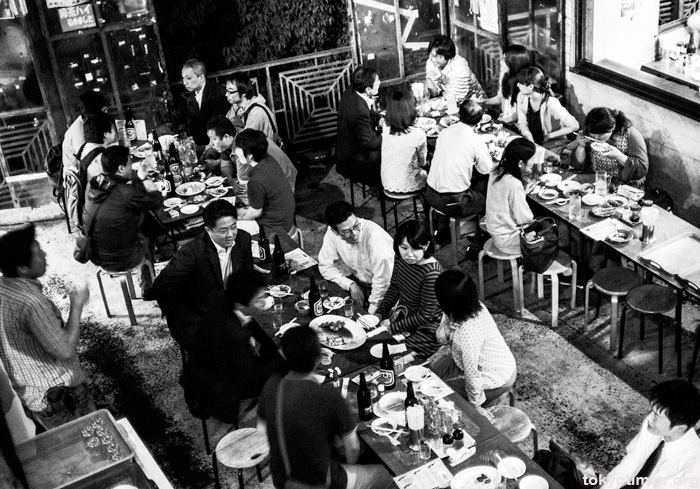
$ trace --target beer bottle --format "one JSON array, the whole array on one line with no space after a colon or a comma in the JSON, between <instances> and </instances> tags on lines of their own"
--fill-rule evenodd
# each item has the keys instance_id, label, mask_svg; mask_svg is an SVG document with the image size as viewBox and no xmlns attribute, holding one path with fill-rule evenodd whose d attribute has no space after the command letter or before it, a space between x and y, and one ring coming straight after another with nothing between
<instances>
[{"instance_id":1,"label":"beer bottle","mask_svg":"<svg viewBox=\"0 0 700 489\"><path fill-rule=\"evenodd\" d=\"M163 159L162 147L158 138L155 128L152 132L152 137L153 143L152 141L153 154L155 158L159 165L163 164Z\"/></svg>"},{"instance_id":2,"label":"beer bottle","mask_svg":"<svg viewBox=\"0 0 700 489\"><path fill-rule=\"evenodd\" d=\"M275 274L279 277L286 275L287 271L284 252L282 248L280 243L279 236L275 234L275 248L272 254L272 259L274 266Z\"/></svg>"},{"instance_id":3,"label":"beer bottle","mask_svg":"<svg viewBox=\"0 0 700 489\"><path fill-rule=\"evenodd\" d=\"M133 145L136 139L136 135L134 122L133 113L130 107L126 107L125 114L125 131L130 145Z\"/></svg>"},{"instance_id":4,"label":"beer bottle","mask_svg":"<svg viewBox=\"0 0 700 489\"><path fill-rule=\"evenodd\" d=\"M175 195L175 183L173 175L169 168L169 166L166 161L166 163L163 167L163 176L164 180L168 182L169 187L168 196L171 197Z\"/></svg>"},{"instance_id":5,"label":"beer bottle","mask_svg":"<svg viewBox=\"0 0 700 489\"><path fill-rule=\"evenodd\" d=\"M405 409L411 406L415 406L420 405L420 402L415 395L414 387L412 381L408 381L407 391L407 395L404 403Z\"/></svg>"},{"instance_id":6,"label":"beer bottle","mask_svg":"<svg viewBox=\"0 0 700 489\"><path fill-rule=\"evenodd\" d=\"M390 390L394 389L395 385L395 377L394 364L393 359L389 353L388 343L385 340L383 343L383 350L382 357L380 361L380 373L382 382L384 385L386 390Z\"/></svg>"},{"instance_id":7,"label":"beer bottle","mask_svg":"<svg viewBox=\"0 0 700 489\"><path fill-rule=\"evenodd\" d=\"M311 310L314 317L318 317L324 314L321 297L316 284L314 277L311 277L310 280L309 299L308 297L309 306Z\"/></svg>"},{"instance_id":8,"label":"beer bottle","mask_svg":"<svg viewBox=\"0 0 700 489\"><path fill-rule=\"evenodd\" d=\"M260 229L258 243L259 247L260 259L261 263L265 264L271 262L270 249L270 244L268 239L265 233L264 226L260 225Z\"/></svg>"},{"instance_id":9,"label":"beer bottle","mask_svg":"<svg viewBox=\"0 0 700 489\"><path fill-rule=\"evenodd\" d=\"M360 420L367 421L373 417L373 412L371 395L366 382L365 374L364 372L360 374L360 379L359 388L357 392L358 414Z\"/></svg>"},{"instance_id":10,"label":"beer bottle","mask_svg":"<svg viewBox=\"0 0 700 489\"><path fill-rule=\"evenodd\" d=\"M408 443L410 448L415 451L420 450L420 439L422 436L422 432L424 425L424 411L422 405L415 395L413 383L409 381L407 388L407 396L404 403L405 409L406 423L409 433L409 438ZM409 416L409 410L411 411Z\"/></svg>"}]
</instances>

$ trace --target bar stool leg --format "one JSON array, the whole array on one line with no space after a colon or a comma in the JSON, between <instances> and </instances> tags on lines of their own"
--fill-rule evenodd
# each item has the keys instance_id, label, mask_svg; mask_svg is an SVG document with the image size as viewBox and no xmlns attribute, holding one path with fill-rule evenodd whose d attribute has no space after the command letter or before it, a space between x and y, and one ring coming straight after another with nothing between
<instances>
[{"instance_id":1,"label":"bar stool leg","mask_svg":"<svg viewBox=\"0 0 700 489\"><path fill-rule=\"evenodd\" d=\"M661 316L657 317L658 325L658 336L659 358L659 374L663 374L663 329L662 325Z\"/></svg>"},{"instance_id":2,"label":"bar stool leg","mask_svg":"<svg viewBox=\"0 0 700 489\"><path fill-rule=\"evenodd\" d=\"M690 369L688 376L688 382L693 382L694 372L696 365L698 354L700 350L700 328L696 328L696 340L692 359Z\"/></svg>"},{"instance_id":3,"label":"bar stool leg","mask_svg":"<svg viewBox=\"0 0 700 489\"><path fill-rule=\"evenodd\" d=\"M211 453L210 443L209 439L207 426L205 418L201 419L205 445L205 449L207 454Z\"/></svg>"},{"instance_id":4,"label":"bar stool leg","mask_svg":"<svg viewBox=\"0 0 700 489\"><path fill-rule=\"evenodd\" d=\"M677 293L676 309L675 322L675 333L676 335L675 342L677 358L677 376L680 377L682 376L682 361L681 356L682 350L681 345L682 323L682 306L683 290L678 288Z\"/></svg>"},{"instance_id":5,"label":"bar stool leg","mask_svg":"<svg viewBox=\"0 0 700 489\"><path fill-rule=\"evenodd\" d=\"M536 274L537 280L537 291L538 299L543 299L544 297L544 275L542 274Z\"/></svg>"},{"instance_id":6,"label":"bar stool leg","mask_svg":"<svg viewBox=\"0 0 700 489\"><path fill-rule=\"evenodd\" d=\"M499 285L504 283L504 267L503 262L502 260L498 260L496 261L497 267L497 275Z\"/></svg>"},{"instance_id":7,"label":"bar stool leg","mask_svg":"<svg viewBox=\"0 0 700 489\"><path fill-rule=\"evenodd\" d=\"M220 489L220 483L218 471L218 463L216 455L216 454L215 450L212 454L212 463L214 475L215 489Z\"/></svg>"},{"instance_id":8,"label":"bar stool leg","mask_svg":"<svg viewBox=\"0 0 700 489\"><path fill-rule=\"evenodd\" d=\"M483 250L479 252L478 259L478 288L479 300L483 302L484 300L484 277L483 262L486 252Z\"/></svg>"},{"instance_id":9,"label":"bar stool leg","mask_svg":"<svg viewBox=\"0 0 700 489\"><path fill-rule=\"evenodd\" d=\"M103 283L101 276L101 272L98 270L96 275L97 275L98 284L100 289L101 294L107 317L111 319L112 316L109 309L108 304L105 293Z\"/></svg>"},{"instance_id":10,"label":"bar stool leg","mask_svg":"<svg viewBox=\"0 0 700 489\"><path fill-rule=\"evenodd\" d=\"M575 309L576 305L577 285L577 265L576 261L572 260L571 263L572 274L571 277L571 310Z\"/></svg>"},{"instance_id":11,"label":"bar stool leg","mask_svg":"<svg viewBox=\"0 0 700 489\"><path fill-rule=\"evenodd\" d=\"M399 222L397 207L399 203L399 201L395 201L393 207L393 211L395 222L395 230L398 228Z\"/></svg>"},{"instance_id":12,"label":"bar stool leg","mask_svg":"<svg viewBox=\"0 0 700 489\"><path fill-rule=\"evenodd\" d=\"M532 425L531 430L531 431L533 439L533 443L534 453L537 453L538 449L538 434L536 428Z\"/></svg>"},{"instance_id":13,"label":"bar stool leg","mask_svg":"<svg viewBox=\"0 0 700 489\"><path fill-rule=\"evenodd\" d=\"M259 482L263 482L262 472L259 464L257 465L256 466L256 470L258 477Z\"/></svg>"},{"instance_id":14,"label":"bar stool leg","mask_svg":"<svg viewBox=\"0 0 700 489\"><path fill-rule=\"evenodd\" d=\"M552 296L552 328L558 328L559 308L559 279L557 274L553 274L551 278Z\"/></svg>"},{"instance_id":15,"label":"bar stool leg","mask_svg":"<svg viewBox=\"0 0 700 489\"><path fill-rule=\"evenodd\" d=\"M584 296L584 318L583 333L585 333L587 329L589 318L588 312L589 306L590 290L592 286L592 280L589 280L586 284Z\"/></svg>"},{"instance_id":16,"label":"bar stool leg","mask_svg":"<svg viewBox=\"0 0 700 489\"><path fill-rule=\"evenodd\" d=\"M611 323L610 340L609 351L614 351L618 340L618 306L619 300L618 296L613 295L611 298Z\"/></svg>"},{"instance_id":17,"label":"bar stool leg","mask_svg":"<svg viewBox=\"0 0 700 489\"><path fill-rule=\"evenodd\" d=\"M512 280L513 286L514 306L517 314L522 315L523 304L520 298L522 295L522 283L520 279L520 274L518 268L517 259L511 259L510 262Z\"/></svg>"},{"instance_id":18,"label":"bar stool leg","mask_svg":"<svg viewBox=\"0 0 700 489\"><path fill-rule=\"evenodd\" d=\"M414 196L412 200L413 202L414 213L414 217L417 221L419 218L417 206L417 203L416 198L417 200L418 196Z\"/></svg>"},{"instance_id":19,"label":"bar stool leg","mask_svg":"<svg viewBox=\"0 0 700 489\"><path fill-rule=\"evenodd\" d=\"M380 188L379 201L380 199L380 206L383 219L384 228L386 231L387 227L386 204L386 203L383 192Z\"/></svg>"},{"instance_id":20,"label":"bar stool leg","mask_svg":"<svg viewBox=\"0 0 700 489\"><path fill-rule=\"evenodd\" d=\"M458 250L458 244L460 237L460 218L449 218L451 226L451 245L455 261L455 265L459 263Z\"/></svg>"},{"instance_id":21,"label":"bar stool leg","mask_svg":"<svg viewBox=\"0 0 700 489\"><path fill-rule=\"evenodd\" d=\"M238 477L239 485L240 489L244 489L244 482L243 475L243 471L242 469L238 469Z\"/></svg>"},{"instance_id":22,"label":"bar stool leg","mask_svg":"<svg viewBox=\"0 0 700 489\"><path fill-rule=\"evenodd\" d=\"M618 347L618 351L617 358L622 360L622 353L624 338L624 332L626 317L626 313L629 308L629 304L625 304L622 309L621 314L620 327Z\"/></svg>"},{"instance_id":23,"label":"bar stool leg","mask_svg":"<svg viewBox=\"0 0 700 489\"><path fill-rule=\"evenodd\" d=\"M128 284L128 280L125 275L121 275L119 278L127 309L130 320L131 325L135 326L138 324L136 319L131 300L130 295Z\"/></svg>"}]
</instances>

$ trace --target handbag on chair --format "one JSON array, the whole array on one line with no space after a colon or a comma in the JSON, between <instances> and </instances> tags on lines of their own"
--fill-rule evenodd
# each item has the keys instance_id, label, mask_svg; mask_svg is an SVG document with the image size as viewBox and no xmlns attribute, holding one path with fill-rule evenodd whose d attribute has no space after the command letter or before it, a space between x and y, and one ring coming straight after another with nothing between
<instances>
[{"instance_id":1,"label":"handbag on chair","mask_svg":"<svg viewBox=\"0 0 700 489\"><path fill-rule=\"evenodd\" d=\"M557 257L559 249L558 240L559 238L558 227L554 219L549 216L544 218L537 218L531 223L521 229L520 240L523 267L526 272L542 273L548 269Z\"/></svg>"}]
</instances>

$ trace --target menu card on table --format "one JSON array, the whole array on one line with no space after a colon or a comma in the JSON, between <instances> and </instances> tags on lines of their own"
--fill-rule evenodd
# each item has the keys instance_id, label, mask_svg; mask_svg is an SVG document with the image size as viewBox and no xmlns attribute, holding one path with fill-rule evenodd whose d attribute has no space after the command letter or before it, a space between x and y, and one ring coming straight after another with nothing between
<instances>
[{"instance_id":1,"label":"menu card on table","mask_svg":"<svg viewBox=\"0 0 700 489\"><path fill-rule=\"evenodd\" d=\"M440 459L436 459L415 469L394 478L396 485L401 489L416 489L425 488L446 487L452 479L452 475Z\"/></svg>"},{"instance_id":2,"label":"menu card on table","mask_svg":"<svg viewBox=\"0 0 700 489\"><path fill-rule=\"evenodd\" d=\"M318 262L311 257L300 248L297 248L285 253L285 259L292 260L294 270L299 271L304 270L318 264Z\"/></svg>"},{"instance_id":3,"label":"menu card on table","mask_svg":"<svg viewBox=\"0 0 700 489\"><path fill-rule=\"evenodd\" d=\"M596 241L602 241L612 234L616 231L623 230L630 232L633 231L629 227L623 224L616 219L608 218L604 220L580 230L585 234Z\"/></svg>"}]
</instances>

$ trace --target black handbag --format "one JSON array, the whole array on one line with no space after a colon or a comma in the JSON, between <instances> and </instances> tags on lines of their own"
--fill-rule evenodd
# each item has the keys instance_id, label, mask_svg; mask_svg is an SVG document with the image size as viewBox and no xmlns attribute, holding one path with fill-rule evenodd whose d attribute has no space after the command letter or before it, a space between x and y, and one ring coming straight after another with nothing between
<instances>
[{"instance_id":1,"label":"black handbag","mask_svg":"<svg viewBox=\"0 0 700 489\"><path fill-rule=\"evenodd\" d=\"M555 260L558 254L559 249L558 240L559 238L558 227L554 219L550 217L537 218L531 223L521 229L520 240L522 259L522 266L526 272L542 273L548 269Z\"/></svg>"},{"instance_id":2,"label":"black handbag","mask_svg":"<svg viewBox=\"0 0 700 489\"><path fill-rule=\"evenodd\" d=\"M90 224L87 234L80 232L76 239L73 254L75 260L80 263L85 264L90 260L92 253L92 236L99 212L100 209L104 201L96 206L95 214ZM111 191L111 189L109 189L108 196Z\"/></svg>"}]
</instances>

